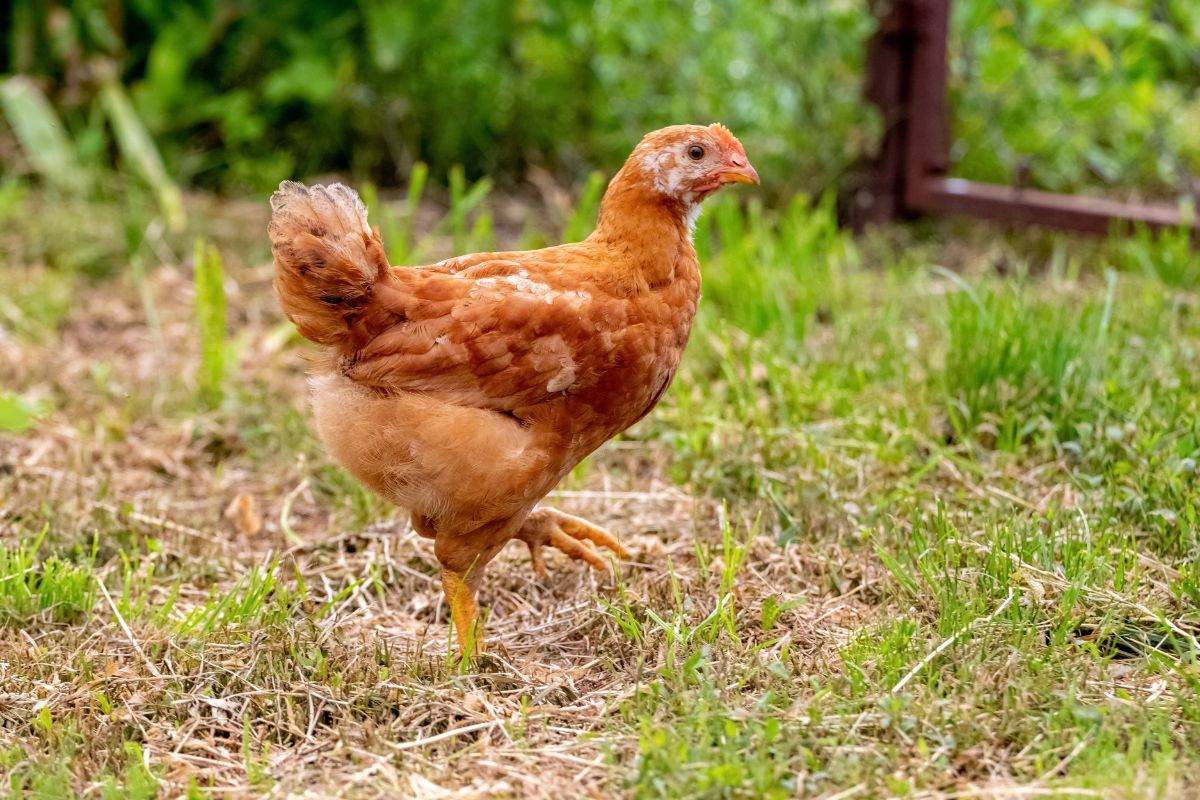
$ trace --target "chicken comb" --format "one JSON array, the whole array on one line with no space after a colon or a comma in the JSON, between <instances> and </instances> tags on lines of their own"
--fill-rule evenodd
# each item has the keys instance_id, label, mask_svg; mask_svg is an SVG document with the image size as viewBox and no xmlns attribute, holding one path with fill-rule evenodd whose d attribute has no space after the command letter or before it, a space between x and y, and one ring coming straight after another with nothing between
<instances>
[{"instance_id":1,"label":"chicken comb","mask_svg":"<svg viewBox=\"0 0 1200 800\"><path fill-rule=\"evenodd\" d=\"M734 134L725 126L719 122L710 124L709 128L729 143L736 145L740 148L741 146L740 142Z\"/></svg>"}]
</instances>

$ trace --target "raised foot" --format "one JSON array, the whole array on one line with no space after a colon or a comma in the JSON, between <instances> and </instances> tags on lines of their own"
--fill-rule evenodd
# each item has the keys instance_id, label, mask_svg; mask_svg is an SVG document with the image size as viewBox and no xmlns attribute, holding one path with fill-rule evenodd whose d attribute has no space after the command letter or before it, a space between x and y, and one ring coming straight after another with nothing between
<instances>
[{"instance_id":1,"label":"raised foot","mask_svg":"<svg viewBox=\"0 0 1200 800\"><path fill-rule=\"evenodd\" d=\"M533 569L536 574L546 574L546 567L541 548L547 545L556 548L573 559L584 561L600 571L606 569L607 564L591 545L607 548L620 558L628 558L629 553L612 534L602 528L582 519L551 508L539 508L529 515L516 537L527 544L530 550Z\"/></svg>"}]
</instances>

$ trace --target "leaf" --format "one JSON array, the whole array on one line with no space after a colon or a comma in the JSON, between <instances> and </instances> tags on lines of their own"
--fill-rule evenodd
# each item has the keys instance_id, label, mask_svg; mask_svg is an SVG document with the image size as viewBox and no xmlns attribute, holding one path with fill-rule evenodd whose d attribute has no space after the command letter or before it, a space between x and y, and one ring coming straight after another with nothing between
<instances>
[{"instance_id":1,"label":"leaf","mask_svg":"<svg viewBox=\"0 0 1200 800\"><path fill-rule=\"evenodd\" d=\"M761 629L766 632L774 628L780 617L785 613L805 604L808 600L803 597L797 597L782 603L776 595L769 595L763 599L761 611Z\"/></svg>"},{"instance_id":2,"label":"leaf","mask_svg":"<svg viewBox=\"0 0 1200 800\"><path fill-rule=\"evenodd\" d=\"M35 422L48 414L52 408L50 402L45 400L36 400L26 396L5 392L0 392L0 431L15 433L21 433L29 429Z\"/></svg>"},{"instance_id":3,"label":"leaf","mask_svg":"<svg viewBox=\"0 0 1200 800\"><path fill-rule=\"evenodd\" d=\"M1109 49L1103 40L1095 36L1090 36L1087 41L1087 48L1097 62L1105 73L1110 72L1113 67L1113 61L1111 53Z\"/></svg>"},{"instance_id":4,"label":"leaf","mask_svg":"<svg viewBox=\"0 0 1200 800\"><path fill-rule=\"evenodd\" d=\"M198 379L202 402L210 408L220 405L224 395L223 388L225 369L226 344L225 339L226 314L223 270L219 251L198 239L195 248L195 308L201 346L201 363Z\"/></svg>"},{"instance_id":5,"label":"leaf","mask_svg":"<svg viewBox=\"0 0 1200 800\"><path fill-rule=\"evenodd\" d=\"M26 77L18 75L0 82L0 104L32 167L51 183L63 189L80 190L85 186L86 175L78 163L71 143L64 131L64 126L46 98L33 82Z\"/></svg>"},{"instance_id":6,"label":"leaf","mask_svg":"<svg viewBox=\"0 0 1200 800\"><path fill-rule=\"evenodd\" d=\"M124 88L114 80L108 80L102 88L100 95L101 103L107 115L123 157L135 168L155 192L161 210L171 231L176 233L182 230L186 221L180 190L168 176L154 141L134 109Z\"/></svg>"}]
</instances>

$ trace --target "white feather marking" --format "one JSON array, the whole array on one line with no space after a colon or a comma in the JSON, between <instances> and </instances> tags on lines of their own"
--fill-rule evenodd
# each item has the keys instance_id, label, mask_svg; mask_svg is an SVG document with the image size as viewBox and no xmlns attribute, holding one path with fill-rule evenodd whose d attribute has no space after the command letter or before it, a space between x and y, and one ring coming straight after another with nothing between
<instances>
[{"instance_id":1,"label":"white feather marking","mask_svg":"<svg viewBox=\"0 0 1200 800\"><path fill-rule=\"evenodd\" d=\"M561 368L558 374L553 377L547 384L547 391L553 393L566 390L575 382L576 376L576 365L569 355L564 355L561 360Z\"/></svg>"},{"instance_id":2,"label":"white feather marking","mask_svg":"<svg viewBox=\"0 0 1200 800\"><path fill-rule=\"evenodd\" d=\"M692 182L703 177L705 167L698 163L690 160L683 151L684 145L678 145L671 148L647 153L642 159L642 165L646 173L653 181L655 189L661 193L682 201L686 208L684 220L690 234L694 233L696 222L700 213L700 206L693 191L685 188Z\"/></svg>"},{"instance_id":3,"label":"white feather marking","mask_svg":"<svg viewBox=\"0 0 1200 800\"><path fill-rule=\"evenodd\" d=\"M693 202L687 208L684 220L689 232L689 236L694 235L696 224L701 212L701 204Z\"/></svg>"},{"instance_id":4,"label":"white feather marking","mask_svg":"<svg viewBox=\"0 0 1200 800\"><path fill-rule=\"evenodd\" d=\"M548 285L530 280L527 276L518 274L519 275L508 275L504 280L519 291L526 292L540 296L545 295L552 291Z\"/></svg>"},{"instance_id":5,"label":"white feather marking","mask_svg":"<svg viewBox=\"0 0 1200 800\"><path fill-rule=\"evenodd\" d=\"M650 153L643 158L643 166L649 175L654 179L655 187L659 192L674 197L679 195L682 184L685 177L684 170L679 167L678 154L669 149Z\"/></svg>"}]
</instances>

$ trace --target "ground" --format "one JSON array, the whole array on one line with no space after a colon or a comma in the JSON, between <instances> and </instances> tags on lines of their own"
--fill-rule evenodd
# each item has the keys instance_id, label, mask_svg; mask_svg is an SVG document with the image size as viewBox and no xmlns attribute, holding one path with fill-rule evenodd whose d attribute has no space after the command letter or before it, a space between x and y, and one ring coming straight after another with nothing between
<instances>
[{"instance_id":1,"label":"ground","mask_svg":"<svg viewBox=\"0 0 1200 800\"><path fill-rule=\"evenodd\" d=\"M1197 361L1200 327L1195 260L1186 233L1096 242L949 223L852 236L837 229L828 203L798 202L780 213L720 204L703 217L697 236L706 271L703 310L681 374L656 414L579 468L547 502L609 527L634 553L609 575L551 556L549 577L534 577L524 548L512 544L491 568L483 591L489 654L472 664L446 656L450 634L431 549L400 512L365 492L323 455L309 424L304 381L306 353L273 301L263 203L188 198L189 230L169 235L132 195L88 204L21 189L0 200L0 249L9 253L0 301L0 495L0 786L17 796L598 797L1192 797L1200 788L1200 733ZM482 218L411 214L398 202L393 217L375 217L402 255L440 257L489 241L549 239L527 209Z\"/></svg>"}]
</instances>

